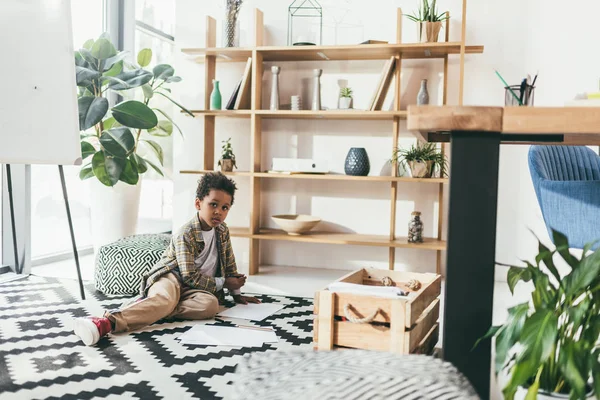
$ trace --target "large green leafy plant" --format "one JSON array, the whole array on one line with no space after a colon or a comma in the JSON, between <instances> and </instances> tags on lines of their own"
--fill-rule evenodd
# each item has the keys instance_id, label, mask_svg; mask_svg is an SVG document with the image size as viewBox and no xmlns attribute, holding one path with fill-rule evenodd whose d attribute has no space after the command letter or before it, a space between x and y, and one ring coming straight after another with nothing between
<instances>
[{"instance_id":1,"label":"large green leafy plant","mask_svg":"<svg viewBox=\"0 0 600 400\"><path fill-rule=\"evenodd\" d=\"M591 388L588 382L593 381L592 386L596 394L600 393L600 348L598 344L600 332L600 250L588 254L594 243L586 245L582 257L578 258L570 254L568 240L562 233L552 231L556 248L553 252L539 242L539 250L534 263L527 262L525 267L510 266L508 277L509 287L512 293L518 282L532 282L534 287L530 302L523 303L509 309L509 317L503 325L491 327L484 338L495 337L496 356L495 367L497 375L503 368L510 372L510 379L503 391L506 399L513 399L518 387L528 387L527 399L536 399L538 391L569 394L571 399L583 399ZM555 257L562 258L572 270L565 276L561 277L555 265Z\"/></svg>"},{"instance_id":2,"label":"large green leafy plant","mask_svg":"<svg viewBox=\"0 0 600 400\"><path fill-rule=\"evenodd\" d=\"M157 64L151 71L144 69L151 62L152 54L151 49L142 49L137 56L137 65L126 61L127 52L117 51L105 33L97 41L89 40L75 53L76 77L78 92L79 122L81 132L81 148L84 161L80 174L80 179L96 178L106 186L114 186L120 181L133 185L137 183L140 175L152 168L162 176L163 152L162 147L150 137L171 136L174 126L181 131L166 112L149 104L154 97L164 97L182 110L193 116L191 112L171 98L168 84L180 82L181 78L174 75L174 69L168 64ZM110 92L117 92L128 99L117 104L111 108L107 96ZM155 155L155 161L141 155L140 148L142 144ZM136 100L133 88L141 92L143 100Z\"/></svg>"}]
</instances>

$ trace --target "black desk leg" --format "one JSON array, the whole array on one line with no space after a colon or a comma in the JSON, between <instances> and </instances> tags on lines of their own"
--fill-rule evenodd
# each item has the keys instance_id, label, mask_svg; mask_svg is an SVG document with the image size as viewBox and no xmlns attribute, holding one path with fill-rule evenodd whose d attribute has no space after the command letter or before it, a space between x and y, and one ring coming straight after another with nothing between
<instances>
[{"instance_id":1,"label":"black desk leg","mask_svg":"<svg viewBox=\"0 0 600 400\"><path fill-rule=\"evenodd\" d=\"M451 132L451 152L447 263L443 344L444 358L456 366L469 380L483 399L489 398L490 386L491 345L489 340L480 343L476 349L470 351L477 339L485 334L492 322L498 181L500 134L487 132Z\"/></svg>"},{"instance_id":2,"label":"black desk leg","mask_svg":"<svg viewBox=\"0 0 600 400\"><path fill-rule=\"evenodd\" d=\"M11 168L10 164L6 164L7 186L8 195L9 199L9 206L11 222L11 228L13 243L13 248L15 263L15 274L21 274L24 264L21 264L18 255L18 251L16 231L16 227L14 211L14 205L12 189L12 179Z\"/></svg>"},{"instance_id":3,"label":"black desk leg","mask_svg":"<svg viewBox=\"0 0 600 400\"><path fill-rule=\"evenodd\" d=\"M81 273L77 248L74 233L72 220L71 216L69 203L65 180L64 176L63 165L58 166L61 181L66 210L68 220L72 243L78 278L81 297L82 297L82 300L85 300L85 296Z\"/></svg>"}]
</instances>

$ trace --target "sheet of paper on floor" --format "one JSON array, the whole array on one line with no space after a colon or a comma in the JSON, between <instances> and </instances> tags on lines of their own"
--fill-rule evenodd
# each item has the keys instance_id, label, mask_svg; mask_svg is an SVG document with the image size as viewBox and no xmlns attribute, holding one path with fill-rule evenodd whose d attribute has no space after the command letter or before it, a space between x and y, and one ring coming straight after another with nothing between
<instances>
[{"instance_id":1,"label":"sheet of paper on floor","mask_svg":"<svg viewBox=\"0 0 600 400\"><path fill-rule=\"evenodd\" d=\"M277 303L263 303L259 304L246 304L248 305L238 304L217 314L219 316L231 318L237 318L250 320L261 321L280 310L284 308L284 305Z\"/></svg>"},{"instance_id":2,"label":"sheet of paper on floor","mask_svg":"<svg viewBox=\"0 0 600 400\"><path fill-rule=\"evenodd\" d=\"M276 343L278 340L276 333L273 331L223 326L205 325L195 325L179 337L181 344L208 345L232 346L259 347L266 343Z\"/></svg>"}]
</instances>

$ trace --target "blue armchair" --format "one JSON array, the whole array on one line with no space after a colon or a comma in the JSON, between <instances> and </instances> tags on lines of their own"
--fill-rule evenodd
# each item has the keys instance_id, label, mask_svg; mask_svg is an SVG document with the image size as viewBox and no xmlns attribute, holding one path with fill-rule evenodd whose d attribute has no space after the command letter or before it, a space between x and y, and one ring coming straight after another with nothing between
<instances>
[{"instance_id":1,"label":"blue armchair","mask_svg":"<svg viewBox=\"0 0 600 400\"><path fill-rule=\"evenodd\" d=\"M600 239L600 157L589 148L582 146L540 146L531 146L529 153L529 167L534 187L547 229L552 239L551 229L559 231L566 235L572 248L583 248L585 244Z\"/></svg>"}]
</instances>

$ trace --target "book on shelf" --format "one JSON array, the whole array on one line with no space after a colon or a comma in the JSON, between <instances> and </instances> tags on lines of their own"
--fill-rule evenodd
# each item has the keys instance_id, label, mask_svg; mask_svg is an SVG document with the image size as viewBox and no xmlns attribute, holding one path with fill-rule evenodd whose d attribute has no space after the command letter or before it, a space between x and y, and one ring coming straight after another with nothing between
<instances>
[{"instance_id":1,"label":"book on shelf","mask_svg":"<svg viewBox=\"0 0 600 400\"><path fill-rule=\"evenodd\" d=\"M395 69L395 57L391 56L385 64L382 70L378 86L371 100L369 111L381 110L386 97L393 77L393 73Z\"/></svg>"},{"instance_id":2,"label":"book on shelf","mask_svg":"<svg viewBox=\"0 0 600 400\"><path fill-rule=\"evenodd\" d=\"M235 103L234 108L235 110L244 109L250 109L251 101L250 102L251 87L252 57L249 57L242 78L240 85L239 91Z\"/></svg>"},{"instance_id":3,"label":"book on shelf","mask_svg":"<svg viewBox=\"0 0 600 400\"><path fill-rule=\"evenodd\" d=\"M230 98L226 106L227 111L228 110L234 110L235 103L238 96L242 81L240 78L240 80L234 89Z\"/></svg>"}]
</instances>

